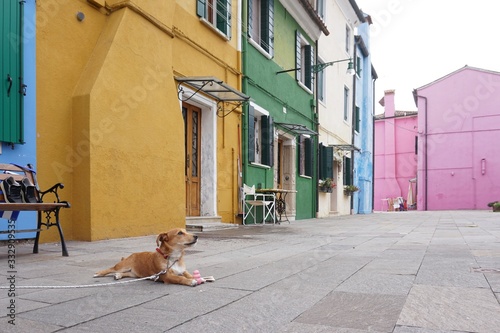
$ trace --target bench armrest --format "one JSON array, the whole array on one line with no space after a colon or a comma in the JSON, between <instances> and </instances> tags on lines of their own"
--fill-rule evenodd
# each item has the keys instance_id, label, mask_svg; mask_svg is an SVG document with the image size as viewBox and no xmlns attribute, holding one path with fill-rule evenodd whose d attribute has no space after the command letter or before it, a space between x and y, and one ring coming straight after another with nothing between
<instances>
[{"instance_id":1,"label":"bench armrest","mask_svg":"<svg viewBox=\"0 0 500 333\"><path fill-rule=\"evenodd\" d=\"M44 202L44 196L48 194L53 194L51 195L55 196L56 201L55 202L59 203L64 202L60 200L58 193L58 189L62 189L64 188L64 184L60 183L56 183L56 184L49 188L48 190L44 191L39 191L41 201Z\"/></svg>"}]
</instances>

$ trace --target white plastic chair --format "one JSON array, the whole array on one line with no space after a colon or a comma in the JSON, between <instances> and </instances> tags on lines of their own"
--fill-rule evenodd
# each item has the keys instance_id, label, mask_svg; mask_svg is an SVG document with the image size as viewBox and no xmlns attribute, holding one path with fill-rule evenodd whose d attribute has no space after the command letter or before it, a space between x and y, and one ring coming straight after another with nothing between
<instances>
[{"instance_id":1,"label":"white plastic chair","mask_svg":"<svg viewBox=\"0 0 500 333\"><path fill-rule=\"evenodd\" d=\"M255 224L257 224L257 207L262 207L262 224L265 224L266 220L271 220L274 225L276 220L275 209L275 197L274 193L256 193L255 186L251 187L245 184L243 186L243 224L247 225L247 220L250 216Z\"/></svg>"}]
</instances>

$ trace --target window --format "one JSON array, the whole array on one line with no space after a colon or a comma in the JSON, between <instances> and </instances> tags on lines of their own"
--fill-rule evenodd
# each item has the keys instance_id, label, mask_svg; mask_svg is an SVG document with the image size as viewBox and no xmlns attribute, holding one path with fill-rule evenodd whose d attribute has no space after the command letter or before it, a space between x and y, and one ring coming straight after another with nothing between
<instances>
[{"instance_id":1,"label":"window","mask_svg":"<svg viewBox=\"0 0 500 333\"><path fill-rule=\"evenodd\" d=\"M351 32L350 27L346 25L345 43L345 49L348 54L350 53L350 48Z\"/></svg>"},{"instance_id":2,"label":"window","mask_svg":"<svg viewBox=\"0 0 500 333\"><path fill-rule=\"evenodd\" d=\"M274 0L248 0L248 33L249 37L267 53L272 56L273 55L274 35Z\"/></svg>"},{"instance_id":3,"label":"window","mask_svg":"<svg viewBox=\"0 0 500 333\"><path fill-rule=\"evenodd\" d=\"M319 17L320 17L323 19L324 19L325 9L325 1L323 0L308 0L309 3L314 10L315 10Z\"/></svg>"},{"instance_id":4,"label":"window","mask_svg":"<svg viewBox=\"0 0 500 333\"><path fill-rule=\"evenodd\" d=\"M197 0L197 15L205 20L210 24L216 29L229 38L231 38L231 0Z\"/></svg>"},{"instance_id":5,"label":"window","mask_svg":"<svg viewBox=\"0 0 500 333\"><path fill-rule=\"evenodd\" d=\"M248 158L250 163L254 163L266 165L272 167L274 164L274 126L272 118L267 111L251 103L248 107L248 112L249 116L248 121Z\"/></svg>"},{"instance_id":6,"label":"window","mask_svg":"<svg viewBox=\"0 0 500 333\"><path fill-rule=\"evenodd\" d=\"M21 24L21 20L23 1L2 1L0 8L0 17L2 17L2 24L0 24L0 34L2 37L0 47L0 78L2 82L0 94L0 141L15 144L24 144L23 99L26 93L26 87L23 81L22 53L23 40Z\"/></svg>"},{"instance_id":7,"label":"window","mask_svg":"<svg viewBox=\"0 0 500 333\"><path fill-rule=\"evenodd\" d=\"M333 178L333 166L334 160L333 156L334 154L333 147L324 146L320 143L320 147L319 152L320 150L319 159L320 157L319 166L320 164L319 173L319 179Z\"/></svg>"},{"instance_id":8,"label":"window","mask_svg":"<svg viewBox=\"0 0 500 333\"><path fill-rule=\"evenodd\" d=\"M358 55L357 57L355 66L356 70L356 74L359 78L361 76L362 66L362 62L360 57Z\"/></svg>"},{"instance_id":9,"label":"window","mask_svg":"<svg viewBox=\"0 0 500 333\"><path fill-rule=\"evenodd\" d=\"M314 74L312 70L312 66L314 65L315 54L314 53L314 47L310 45L304 37L297 30L296 35L296 77L297 81L307 88L308 90L313 91L313 84Z\"/></svg>"},{"instance_id":10,"label":"window","mask_svg":"<svg viewBox=\"0 0 500 333\"><path fill-rule=\"evenodd\" d=\"M300 175L312 177L313 167L313 142L309 136L303 135L298 136L299 144L299 171Z\"/></svg>"},{"instance_id":11,"label":"window","mask_svg":"<svg viewBox=\"0 0 500 333\"><path fill-rule=\"evenodd\" d=\"M344 121L348 121L349 117L349 88L348 88L344 86Z\"/></svg>"},{"instance_id":12,"label":"window","mask_svg":"<svg viewBox=\"0 0 500 333\"><path fill-rule=\"evenodd\" d=\"M325 75L323 70L322 70L317 73L317 96L319 101L324 102L325 102ZM319 62L320 64L324 62Z\"/></svg>"},{"instance_id":13,"label":"window","mask_svg":"<svg viewBox=\"0 0 500 333\"><path fill-rule=\"evenodd\" d=\"M360 129L360 108L357 106L355 106L355 115L354 123L355 131L359 133Z\"/></svg>"},{"instance_id":14,"label":"window","mask_svg":"<svg viewBox=\"0 0 500 333\"><path fill-rule=\"evenodd\" d=\"M343 162L344 168L344 177L343 181L344 185L352 185L352 177L351 158L349 157L344 157L344 164Z\"/></svg>"}]
</instances>

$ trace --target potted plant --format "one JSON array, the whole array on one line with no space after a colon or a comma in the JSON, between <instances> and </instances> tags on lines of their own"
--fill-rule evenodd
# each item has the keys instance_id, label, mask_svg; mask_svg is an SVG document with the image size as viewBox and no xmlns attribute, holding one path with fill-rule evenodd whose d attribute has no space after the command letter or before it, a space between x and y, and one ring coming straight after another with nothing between
<instances>
[{"instance_id":1,"label":"potted plant","mask_svg":"<svg viewBox=\"0 0 500 333\"><path fill-rule=\"evenodd\" d=\"M334 187L335 189L336 185L336 184L332 178L325 178L324 180L320 180L319 187L320 191L322 192L331 193Z\"/></svg>"},{"instance_id":2,"label":"potted plant","mask_svg":"<svg viewBox=\"0 0 500 333\"><path fill-rule=\"evenodd\" d=\"M500 212L500 203L499 201L496 201L488 203L488 207L491 207L494 213L495 212Z\"/></svg>"},{"instance_id":3,"label":"potted plant","mask_svg":"<svg viewBox=\"0 0 500 333\"><path fill-rule=\"evenodd\" d=\"M357 186L353 185L345 185L344 188L344 194L349 196L350 195L355 192L359 190L359 188Z\"/></svg>"}]
</instances>

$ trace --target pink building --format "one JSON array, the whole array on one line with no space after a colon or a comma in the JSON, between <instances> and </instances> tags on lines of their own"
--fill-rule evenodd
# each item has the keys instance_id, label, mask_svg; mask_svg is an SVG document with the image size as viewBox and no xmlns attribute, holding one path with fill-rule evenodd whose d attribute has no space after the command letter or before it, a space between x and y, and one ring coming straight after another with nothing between
<instances>
[{"instance_id":1,"label":"pink building","mask_svg":"<svg viewBox=\"0 0 500 333\"><path fill-rule=\"evenodd\" d=\"M395 111L394 95L394 90L388 90L380 102L384 107L384 114L375 117L375 129L374 170L375 174L374 179L374 211L388 210L389 204L388 199L393 199L401 196L404 200L408 200L408 192L412 186L412 195L409 200L415 200L416 190L414 181L417 175L417 164L416 143L418 134L417 125L417 111Z\"/></svg>"},{"instance_id":2,"label":"pink building","mask_svg":"<svg viewBox=\"0 0 500 333\"><path fill-rule=\"evenodd\" d=\"M419 210L476 209L488 209L487 202L500 200L500 147L496 145L500 143L500 73L467 66L460 69L419 88L415 89L414 94L418 110L418 170L417 181L418 193L417 206Z\"/></svg>"}]
</instances>

